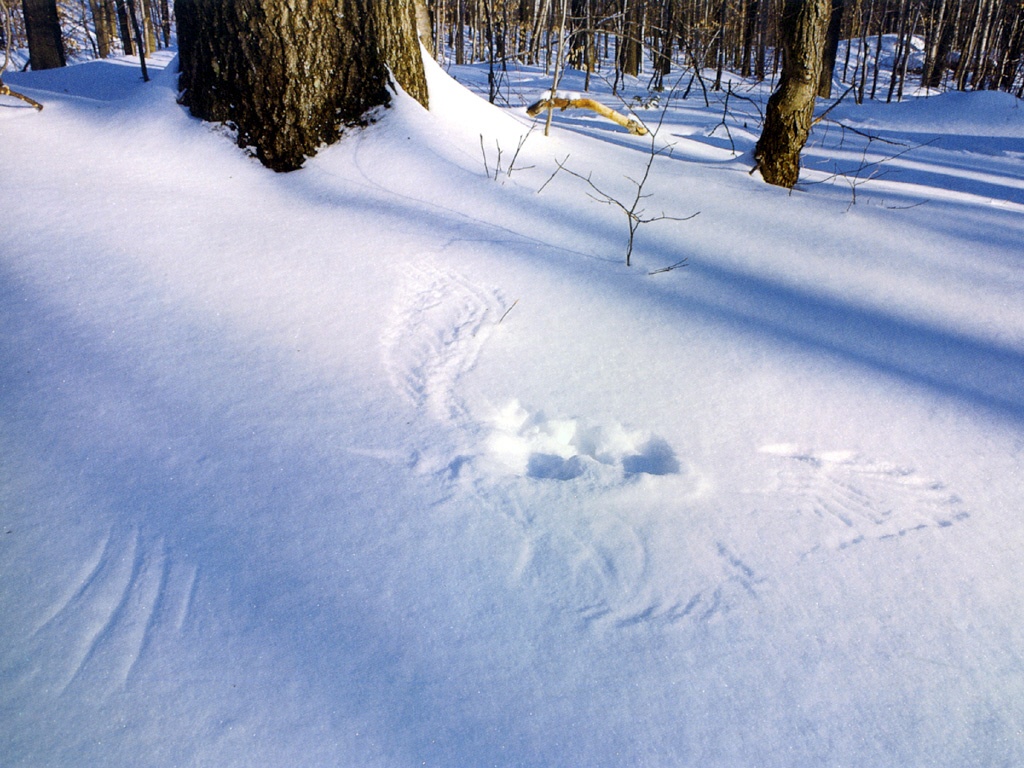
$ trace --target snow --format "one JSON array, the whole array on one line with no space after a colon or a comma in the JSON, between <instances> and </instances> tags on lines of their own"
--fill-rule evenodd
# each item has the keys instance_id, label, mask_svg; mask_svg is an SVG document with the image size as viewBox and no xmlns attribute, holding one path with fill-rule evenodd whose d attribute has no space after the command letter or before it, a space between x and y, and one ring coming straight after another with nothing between
<instances>
[{"instance_id":1,"label":"snow","mask_svg":"<svg viewBox=\"0 0 1024 768\"><path fill-rule=\"evenodd\" d=\"M1024 405L1024 111L1006 94L970 93L838 107L812 134L801 183L790 193L747 173L768 88L737 81L726 111L723 92L672 98L653 145L588 112L556 112L549 138L522 109L551 85L538 70L511 71L499 109L431 67L431 113L402 94L374 125L324 149L298 173L277 176L176 104L174 61L152 60L153 82L144 85L126 59L4 78L47 106L39 114L13 98L0 103L0 335L3 345L0 404L0 735L4 765L702 765L1010 765L1024 762L1024 525L1021 520ZM696 218L640 226L632 268L626 268L624 214L592 200L582 179L557 171L556 160L626 201L653 148L664 147L643 190L648 214ZM486 93L485 70L466 66L451 73ZM624 112L603 82L595 96ZM565 90L582 90L582 77L567 72ZM633 108L653 128L661 112Z\"/></svg>"}]
</instances>

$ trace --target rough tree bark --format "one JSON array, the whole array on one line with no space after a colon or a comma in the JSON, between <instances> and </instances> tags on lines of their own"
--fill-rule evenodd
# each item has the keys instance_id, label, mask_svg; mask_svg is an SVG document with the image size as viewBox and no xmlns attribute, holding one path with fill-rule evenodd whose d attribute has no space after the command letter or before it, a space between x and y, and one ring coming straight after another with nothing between
<instances>
[{"instance_id":1,"label":"rough tree bark","mask_svg":"<svg viewBox=\"0 0 1024 768\"><path fill-rule=\"evenodd\" d=\"M816 95L819 85L823 51L831 10L831 0L786 0L780 26L783 49L783 67L778 87L768 101L762 134L755 148L755 159L764 180L771 184L792 188L798 180L800 164L799 158L810 132Z\"/></svg>"},{"instance_id":2,"label":"rough tree bark","mask_svg":"<svg viewBox=\"0 0 1024 768\"><path fill-rule=\"evenodd\" d=\"M434 47L433 26L431 19L430 11L425 0L413 0L417 34L422 45L429 51L433 51Z\"/></svg>"},{"instance_id":3,"label":"rough tree bark","mask_svg":"<svg viewBox=\"0 0 1024 768\"><path fill-rule=\"evenodd\" d=\"M66 65L66 59L58 13L55 0L23 0L23 14L29 48L31 69L35 71L62 67Z\"/></svg>"},{"instance_id":4,"label":"rough tree bark","mask_svg":"<svg viewBox=\"0 0 1024 768\"><path fill-rule=\"evenodd\" d=\"M411 0L180 0L176 3L182 100L198 118L235 126L239 146L254 146L257 157L267 166L278 171L295 170L322 145L337 141L342 126L365 124L368 111L391 103L389 70L408 93L427 106L427 88Z\"/></svg>"}]
</instances>

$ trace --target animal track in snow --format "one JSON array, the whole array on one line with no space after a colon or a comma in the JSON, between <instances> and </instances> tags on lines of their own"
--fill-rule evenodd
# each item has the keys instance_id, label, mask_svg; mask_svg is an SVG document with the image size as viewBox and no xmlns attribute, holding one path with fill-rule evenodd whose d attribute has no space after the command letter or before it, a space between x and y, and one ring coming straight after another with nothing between
<instances>
[{"instance_id":1,"label":"animal track in snow","mask_svg":"<svg viewBox=\"0 0 1024 768\"><path fill-rule=\"evenodd\" d=\"M515 572L517 580L529 582L531 591L544 597L553 605L589 626L620 628L650 623L670 623L714 614L721 607L730 588L729 577L699 575L690 583L700 587L681 601L665 597L663 568L675 568L673 564L654 565L657 548L646 530L639 528L642 516L624 511L615 489L626 491L641 477L679 476L683 470L672 446L662 438L645 431L629 429L614 421L600 422L583 418L551 418L539 411L530 411L513 399L486 421L485 451L478 464L479 484L521 528L523 542ZM673 584L679 579L672 573L667 580Z\"/></svg>"},{"instance_id":2,"label":"animal track in snow","mask_svg":"<svg viewBox=\"0 0 1024 768\"><path fill-rule=\"evenodd\" d=\"M411 266L408 276L398 295L391 322L383 335L385 363L394 384L416 406L425 408L438 420L464 421L468 418L464 404L455 391L460 378L473 367L490 332L501 316L503 302L497 291L476 285L461 275L428 264Z\"/></svg>"},{"instance_id":3,"label":"animal track in snow","mask_svg":"<svg viewBox=\"0 0 1024 768\"><path fill-rule=\"evenodd\" d=\"M819 452L803 450L791 444L762 446L761 452L778 457L785 462L778 473L779 485L773 492L790 496L796 511L805 519L819 523L818 537L804 556L823 549L843 549L869 541L894 539L925 530L949 528L970 517L961 499L940 482L923 477L913 469L867 460L850 451Z\"/></svg>"},{"instance_id":4,"label":"animal track in snow","mask_svg":"<svg viewBox=\"0 0 1024 768\"><path fill-rule=\"evenodd\" d=\"M602 511L572 509L570 505L559 503L527 520L519 519L524 538L515 570L515 580L528 584L531 591L593 629L627 630L638 627L663 627L706 624L726 615L739 606L759 598L759 589L767 579L721 541L690 542L688 559L666 554L649 531L637 526L628 515ZM568 501L570 494L564 493L558 501Z\"/></svg>"},{"instance_id":5,"label":"animal track in snow","mask_svg":"<svg viewBox=\"0 0 1024 768\"><path fill-rule=\"evenodd\" d=\"M599 422L581 418L550 418L512 401L494 415L486 445L490 466L482 469L489 482L489 494L521 528L523 542L515 571L516 580L528 582L532 591L592 628L612 629L708 622L755 596L763 578L724 543L697 537L681 545L676 541L662 547L660 515L647 515L634 505L643 503L644 493L632 483L641 477L663 477L681 490L677 477L685 473L673 448L666 440L643 430L631 430L613 421Z\"/></svg>"},{"instance_id":6,"label":"animal track in snow","mask_svg":"<svg viewBox=\"0 0 1024 768\"><path fill-rule=\"evenodd\" d=\"M529 584L531 593L539 595L560 609L578 615L587 623L617 614L623 604L629 604L648 581L649 558L646 541L625 518L614 514L589 514L560 505L540 511L529 521L520 520L524 537L514 575L518 582Z\"/></svg>"},{"instance_id":7,"label":"animal track in snow","mask_svg":"<svg viewBox=\"0 0 1024 768\"><path fill-rule=\"evenodd\" d=\"M655 625L673 625L688 621L702 624L726 614L744 601L758 597L757 589L766 579L721 541L714 543L714 553L717 566L708 572L701 572L699 568L690 572L691 590L682 589L672 596L660 596L642 595L639 600L635 600L629 610L623 610L614 619L614 626L622 628L644 624Z\"/></svg>"},{"instance_id":8,"label":"animal track in snow","mask_svg":"<svg viewBox=\"0 0 1024 768\"><path fill-rule=\"evenodd\" d=\"M521 530L521 546L512 576L551 604L589 624L622 625L706 617L724 610L732 591L743 590L734 566L727 566L728 573L699 581L701 589L678 605L662 609L650 571L649 540L625 514L580 504L579 483L589 484L593 491L612 490L640 477L680 475L682 466L668 441L647 432L581 418L548 418L543 412L530 412L513 400L488 420L470 412L460 391L460 379L474 367L484 345L506 308L499 292L477 285L459 274L428 264L414 266L398 292L391 321L382 335L383 361L396 388L429 417L462 431L472 445L462 445L454 458L446 448L417 452L417 466L460 481L459 485L508 515Z\"/></svg>"},{"instance_id":9,"label":"animal track in snow","mask_svg":"<svg viewBox=\"0 0 1024 768\"><path fill-rule=\"evenodd\" d=\"M638 475L667 475L680 473L680 464L671 446L663 439L645 432L629 430L614 422L602 425L585 419L569 418L548 418L541 412L530 413L514 400L498 412L492 423L493 430L487 442L490 453L512 473L542 480L574 480L585 475L593 479L611 482Z\"/></svg>"},{"instance_id":10,"label":"animal track in snow","mask_svg":"<svg viewBox=\"0 0 1024 768\"><path fill-rule=\"evenodd\" d=\"M62 693L75 686L99 687L108 693L128 685L133 673L153 638L166 625L176 632L180 631L190 608L195 579L195 568L178 568L172 564L159 541L146 544L136 530L126 536L108 534L68 583L65 590L28 639L36 648L37 657L50 659L50 663L31 671L32 680L23 682L47 687Z\"/></svg>"}]
</instances>

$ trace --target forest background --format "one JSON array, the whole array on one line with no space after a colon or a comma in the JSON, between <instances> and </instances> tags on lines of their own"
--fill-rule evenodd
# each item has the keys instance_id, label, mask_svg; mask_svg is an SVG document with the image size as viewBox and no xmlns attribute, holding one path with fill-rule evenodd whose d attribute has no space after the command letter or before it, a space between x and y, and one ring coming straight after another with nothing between
<instances>
[{"instance_id":1,"label":"forest background","mask_svg":"<svg viewBox=\"0 0 1024 768\"><path fill-rule=\"evenodd\" d=\"M680 63L716 73L707 88L722 89L722 72L730 70L759 81L776 76L782 63L779 30L783 0L419 0L418 8L431 27L434 58L458 64L489 62L490 101L502 101L503 73L516 62L554 68L560 34L568 35L568 66L621 81L623 75L648 76L650 90L665 88L665 77ZM819 95L828 98L838 82L860 102L866 99L901 100L906 87L969 90L1003 90L1024 98L1024 5L1018 0L834 0ZM7 16L0 33L0 44L9 51L32 49L32 70L62 66L66 61L130 54L151 52L174 45L174 8L171 0L6 0ZM897 35L896 60L885 66L885 35ZM840 39L860 42L846 47L841 61L836 56ZM29 60L10 60L8 67L27 68Z\"/></svg>"}]
</instances>

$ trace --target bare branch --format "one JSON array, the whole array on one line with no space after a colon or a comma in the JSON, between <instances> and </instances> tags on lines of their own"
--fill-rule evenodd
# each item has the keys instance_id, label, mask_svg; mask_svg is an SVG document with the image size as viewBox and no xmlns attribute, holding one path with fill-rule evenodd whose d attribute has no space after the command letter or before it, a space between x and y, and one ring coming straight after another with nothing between
<instances>
[{"instance_id":1,"label":"bare branch","mask_svg":"<svg viewBox=\"0 0 1024 768\"><path fill-rule=\"evenodd\" d=\"M565 158L561 161L555 160L557 168L548 179L538 190L538 194L540 194L552 180L553 180L560 170L565 170L564 162L565 164L571 155L567 154Z\"/></svg>"},{"instance_id":2,"label":"bare branch","mask_svg":"<svg viewBox=\"0 0 1024 768\"><path fill-rule=\"evenodd\" d=\"M484 145L484 137L482 133L479 135L481 150L485 167L485 176L490 178L490 173L488 164L486 151Z\"/></svg>"},{"instance_id":3,"label":"bare branch","mask_svg":"<svg viewBox=\"0 0 1024 768\"><path fill-rule=\"evenodd\" d=\"M829 113L838 106L843 101L845 97L856 89L856 85L852 85L821 114L812 121L812 127L826 118Z\"/></svg>"},{"instance_id":4,"label":"bare branch","mask_svg":"<svg viewBox=\"0 0 1024 768\"><path fill-rule=\"evenodd\" d=\"M665 267L653 270L648 272L648 275L654 275L668 272L680 268L688 266L688 258L683 258L675 263Z\"/></svg>"}]
</instances>

